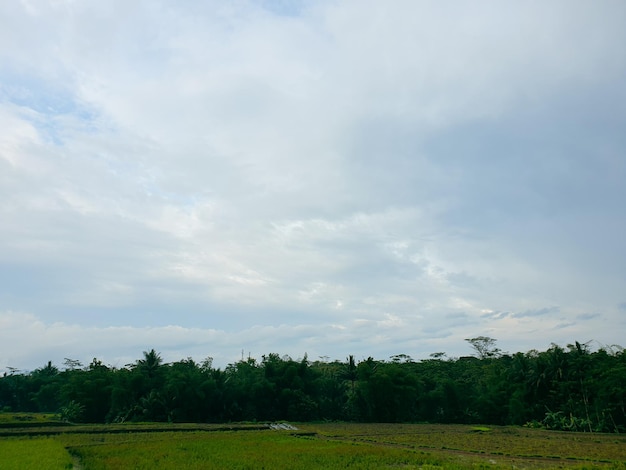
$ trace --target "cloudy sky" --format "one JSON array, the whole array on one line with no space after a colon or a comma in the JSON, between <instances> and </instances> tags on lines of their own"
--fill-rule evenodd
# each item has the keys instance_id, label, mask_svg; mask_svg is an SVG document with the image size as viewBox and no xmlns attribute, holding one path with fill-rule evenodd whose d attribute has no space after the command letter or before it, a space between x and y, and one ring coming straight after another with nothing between
<instances>
[{"instance_id":1,"label":"cloudy sky","mask_svg":"<svg viewBox=\"0 0 626 470\"><path fill-rule=\"evenodd\" d=\"M419 359L441 351L455 357L472 353L464 339L481 335L495 337L503 350L513 352L594 340L594 346L626 343L626 3L621 0L488 1L240 0L141 1L17 0L0 3L0 372L9 366L28 371L50 360L60 366L65 357L122 366L154 347L167 361L212 356L218 366L272 352L313 359L385 358L400 353Z\"/></svg>"}]
</instances>

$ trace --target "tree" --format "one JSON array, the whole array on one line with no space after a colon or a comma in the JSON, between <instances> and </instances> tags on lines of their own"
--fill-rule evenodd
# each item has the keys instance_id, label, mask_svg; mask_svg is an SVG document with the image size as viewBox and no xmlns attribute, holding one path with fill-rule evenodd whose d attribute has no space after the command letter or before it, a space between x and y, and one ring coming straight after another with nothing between
<instances>
[{"instance_id":1,"label":"tree","mask_svg":"<svg viewBox=\"0 0 626 470\"><path fill-rule=\"evenodd\" d=\"M11 372L0 376L0 410L20 412L59 411L64 419L74 422L92 422L140 420L199 422L301 420L343 420L510 424L528 424L572 431L626 432L626 352L618 346L592 351L587 343L574 342L565 348L554 344L544 352L532 350L526 353L502 354L491 337L466 339L476 354L458 359L448 358L442 353L435 353L428 359L412 361L407 355L392 356L390 361L378 361L371 358L357 362L353 355L342 361L309 361L307 357L296 360L273 353L263 357L261 364L251 358L229 365L225 370L213 369L210 358L198 364L191 358L165 365L156 350L145 351L142 358L124 368L109 367L96 359L84 367L67 359L62 373L50 362L30 373Z\"/></svg>"},{"instance_id":2,"label":"tree","mask_svg":"<svg viewBox=\"0 0 626 470\"><path fill-rule=\"evenodd\" d=\"M82 368L82 364L80 360L68 358L65 358L64 361L65 370L68 371L73 371Z\"/></svg>"},{"instance_id":3,"label":"tree","mask_svg":"<svg viewBox=\"0 0 626 470\"><path fill-rule=\"evenodd\" d=\"M48 362L44 367L36 369L33 373L33 376L49 378L55 376L59 373L59 371L57 367L53 365L51 361L48 361Z\"/></svg>"},{"instance_id":4,"label":"tree","mask_svg":"<svg viewBox=\"0 0 626 470\"><path fill-rule=\"evenodd\" d=\"M140 371L144 373L150 378L154 378L157 372L163 361L159 353L152 349L148 352L144 351L144 358L137 361L137 367Z\"/></svg>"},{"instance_id":5,"label":"tree","mask_svg":"<svg viewBox=\"0 0 626 470\"><path fill-rule=\"evenodd\" d=\"M210 370L196 364L192 358L188 358L171 364L166 371L165 393L166 403L172 406L168 413L168 420L183 422L206 421L211 398L206 383L209 378Z\"/></svg>"},{"instance_id":6,"label":"tree","mask_svg":"<svg viewBox=\"0 0 626 470\"><path fill-rule=\"evenodd\" d=\"M80 414L74 415L70 421L79 421L93 423L104 422L111 407L111 397L112 383L116 372L103 364L95 357L88 367L71 371L64 371L63 376L63 384L60 391L61 403L78 403L82 408Z\"/></svg>"},{"instance_id":7,"label":"tree","mask_svg":"<svg viewBox=\"0 0 626 470\"><path fill-rule=\"evenodd\" d=\"M47 365L41 368L34 370L30 375L30 383L32 390L30 398L36 405L37 411L56 411L60 404L58 401L58 392L60 387L59 383L60 381L59 370L53 365L51 361L48 361Z\"/></svg>"},{"instance_id":8,"label":"tree","mask_svg":"<svg viewBox=\"0 0 626 470\"><path fill-rule=\"evenodd\" d=\"M355 388L355 384L358 378L357 366L353 355L350 355L347 359L347 363L344 368L340 371L339 378L342 380L350 382L351 386L351 392L354 393Z\"/></svg>"},{"instance_id":9,"label":"tree","mask_svg":"<svg viewBox=\"0 0 626 470\"><path fill-rule=\"evenodd\" d=\"M471 346L474 350L476 355L479 359L486 359L499 357L501 355L501 351L496 345L497 340L489 337L483 336L479 336L474 338L469 339L465 339Z\"/></svg>"}]
</instances>

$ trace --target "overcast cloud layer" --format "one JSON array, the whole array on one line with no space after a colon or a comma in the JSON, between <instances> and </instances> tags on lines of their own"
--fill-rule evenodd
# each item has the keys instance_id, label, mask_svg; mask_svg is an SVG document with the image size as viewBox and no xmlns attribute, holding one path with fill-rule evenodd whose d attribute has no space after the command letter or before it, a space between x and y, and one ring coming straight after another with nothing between
<instances>
[{"instance_id":1,"label":"overcast cloud layer","mask_svg":"<svg viewBox=\"0 0 626 470\"><path fill-rule=\"evenodd\" d=\"M626 319L626 7L622 0L477 2L401 1L138 1L23 0L0 3L0 366L27 370L68 357L88 363L94 356L117 367L141 357L141 352L155 347L167 361L212 356L218 366L272 352L298 357L342 359L349 355L382 359L401 352L418 359L443 350L453 357L471 353L463 338L485 335L497 338L502 349L512 352L582 341L623 345Z\"/></svg>"}]
</instances>

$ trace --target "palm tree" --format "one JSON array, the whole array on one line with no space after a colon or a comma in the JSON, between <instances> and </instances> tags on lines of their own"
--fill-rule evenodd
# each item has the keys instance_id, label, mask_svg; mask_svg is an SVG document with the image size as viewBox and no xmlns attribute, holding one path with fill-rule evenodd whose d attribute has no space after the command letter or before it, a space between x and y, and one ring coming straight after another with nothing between
<instances>
[{"instance_id":1,"label":"palm tree","mask_svg":"<svg viewBox=\"0 0 626 470\"><path fill-rule=\"evenodd\" d=\"M137 360L137 366L139 370L146 374L149 378L153 378L161 365L163 361L159 353L152 349L148 352L144 351L144 359Z\"/></svg>"},{"instance_id":2,"label":"palm tree","mask_svg":"<svg viewBox=\"0 0 626 470\"><path fill-rule=\"evenodd\" d=\"M348 362L346 365L339 373L339 378L343 380L351 382L351 392L354 393L355 388L355 384L358 379L358 375L357 366L353 355L351 355L347 358Z\"/></svg>"},{"instance_id":3,"label":"palm tree","mask_svg":"<svg viewBox=\"0 0 626 470\"><path fill-rule=\"evenodd\" d=\"M37 369L34 371L35 375L39 375L41 377L51 377L56 376L59 372L58 368L57 367L53 365L51 361L48 361L47 365Z\"/></svg>"}]
</instances>

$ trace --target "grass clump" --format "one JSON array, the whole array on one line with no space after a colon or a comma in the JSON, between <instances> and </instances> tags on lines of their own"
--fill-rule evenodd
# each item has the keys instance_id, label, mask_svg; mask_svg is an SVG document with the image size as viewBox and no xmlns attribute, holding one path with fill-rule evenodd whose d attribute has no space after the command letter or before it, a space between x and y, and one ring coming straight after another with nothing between
<instances>
[{"instance_id":1,"label":"grass clump","mask_svg":"<svg viewBox=\"0 0 626 470\"><path fill-rule=\"evenodd\" d=\"M491 431L491 428L483 426L473 426L471 429L472 432L487 432Z\"/></svg>"}]
</instances>

